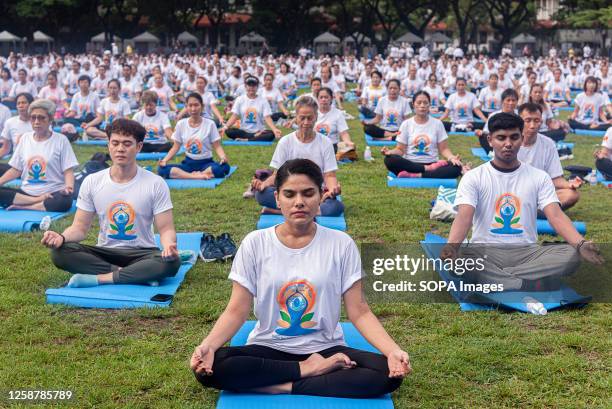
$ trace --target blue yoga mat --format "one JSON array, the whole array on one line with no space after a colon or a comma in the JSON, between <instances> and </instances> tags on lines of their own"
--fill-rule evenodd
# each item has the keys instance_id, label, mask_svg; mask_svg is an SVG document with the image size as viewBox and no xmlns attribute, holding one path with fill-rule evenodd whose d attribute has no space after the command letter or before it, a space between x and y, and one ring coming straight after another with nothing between
<instances>
[{"instance_id":1,"label":"blue yoga mat","mask_svg":"<svg viewBox=\"0 0 612 409\"><path fill-rule=\"evenodd\" d=\"M158 294L174 295L189 270L195 263L196 257L192 263L183 263L176 276L164 279L159 286L116 284L85 288L68 288L46 289L46 302L50 304L63 304L87 308L138 308L145 307L149 308L158 307L165 308L171 304L172 299L165 301L151 301L152 297ZM202 233L177 233L177 240L178 250L191 250L198 254ZM156 234L156 241L159 247L159 236Z\"/></svg>"},{"instance_id":2,"label":"blue yoga mat","mask_svg":"<svg viewBox=\"0 0 612 409\"><path fill-rule=\"evenodd\" d=\"M583 136L600 137L604 136L606 131L593 130L581 129L577 129L572 131L574 132L572 133Z\"/></svg>"},{"instance_id":3,"label":"blue yoga mat","mask_svg":"<svg viewBox=\"0 0 612 409\"><path fill-rule=\"evenodd\" d=\"M388 187L411 188L438 188L439 186L443 186L449 188L457 188L457 179L447 179L425 178L399 178L394 174L392 172L388 172L387 179L387 183Z\"/></svg>"},{"instance_id":4,"label":"blue yoga mat","mask_svg":"<svg viewBox=\"0 0 612 409\"><path fill-rule=\"evenodd\" d=\"M609 188L612 187L612 180L606 180L601 172L597 171L597 181L603 185Z\"/></svg>"},{"instance_id":5,"label":"blue yoga mat","mask_svg":"<svg viewBox=\"0 0 612 409\"><path fill-rule=\"evenodd\" d=\"M167 152L141 152L136 155L136 160L160 160L164 158L166 156ZM182 155L185 151L183 147L181 147L179 151L178 150L177 155Z\"/></svg>"},{"instance_id":6,"label":"blue yoga mat","mask_svg":"<svg viewBox=\"0 0 612 409\"><path fill-rule=\"evenodd\" d=\"M12 233L25 232L30 232L38 229L42 218L48 215L54 221L61 219L75 212L76 208L75 202L73 202L73 206L66 212L48 212L28 210L6 210L0 207L0 232L8 232Z\"/></svg>"},{"instance_id":7,"label":"blue yoga mat","mask_svg":"<svg viewBox=\"0 0 612 409\"><path fill-rule=\"evenodd\" d=\"M552 227L548 221L544 219L537 219L537 233L542 234L557 235L556 231ZM572 223L578 232L583 235L586 234L586 225L584 222L576 221Z\"/></svg>"},{"instance_id":8,"label":"blue yoga mat","mask_svg":"<svg viewBox=\"0 0 612 409\"><path fill-rule=\"evenodd\" d=\"M478 303L472 302L466 302L466 297L467 293L461 293L458 291L449 291L453 297L460 305L461 311L474 311L489 310L497 308L525 312L529 312L525 304L515 301L521 299L525 296L530 296L542 302L545 308L549 311L569 306L573 306L577 307L586 305L591 299L591 297L578 294L571 288L562 284L560 290L541 292L522 292L518 291L506 292L492 292L488 294L478 293L474 297L474 293L469 294L471 299L478 299ZM427 233L424 241L421 241L421 245L428 257L434 259L439 258L439 254L446 239L431 233ZM457 288L459 288L458 278L450 274L449 271L443 269L437 271L441 278L448 282L452 281L456 283Z\"/></svg>"},{"instance_id":9,"label":"blue yoga mat","mask_svg":"<svg viewBox=\"0 0 612 409\"><path fill-rule=\"evenodd\" d=\"M556 143L556 148L559 149L566 148L573 149L575 145L575 144L571 142L567 142L561 141Z\"/></svg>"},{"instance_id":10,"label":"blue yoga mat","mask_svg":"<svg viewBox=\"0 0 612 409\"><path fill-rule=\"evenodd\" d=\"M471 151L473 155L486 162L491 160L491 159L483 148L471 148Z\"/></svg>"},{"instance_id":11,"label":"blue yoga mat","mask_svg":"<svg viewBox=\"0 0 612 409\"><path fill-rule=\"evenodd\" d=\"M237 166L232 166L229 173L223 178L215 178L206 180L186 179L165 179L166 182L171 189L184 189L205 188L212 189L216 187L222 183L226 179L230 176L237 170Z\"/></svg>"},{"instance_id":12,"label":"blue yoga mat","mask_svg":"<svg viewBox=\"0 0 612 409\"><path fill-rule=\"evenodd\" d=\"M329 228L342 231L346 231L347 227L346 221L343 213L342 215L335 217L326 217L320 216L316 217L316 222L321 225ZM262 229L274 226L280 224L284 222L284 218L282 215L270 214L261 214L259 219L257 223L257 229Z\"/></svg>"},{"instance_id":13,"label":"blue yoga mat","mask_svg":"<svg viewBox=\"0 0 612 409\"><path fill-rule=\"evenodd\" d=\"M269 146L273 145L274 141L240 141L229 139L222 139L222 143L223 145L234 146Z\"/></svg>"},{"instance_id":14,"label":"blue yoga mat","mask_svg":"<svg viewBox=\"0 0 612 409\"><path fill-rule=\"evenodd\" d=\"M365 137L365 138L367 145L374 146L394 146L396 145L396 141L390 140L382 140L374 138L368 134L366 132Z\"/></svg>"},{"instance_id":15,"label":"blue yoga mat","mask_svg":"<svg viewBox=\"0 0 612 409\"><path fill-rule=\"evenodd\" d=\"M84 141L79 139L79 140L76 141L75 144L80 145L100 146L106 146L108 145L108 141L106 140L92 140Z\"/></svg>"},{"instance_id":16,"label":"blue yoga mat","mask_svg":"<svg viewBox=\"0 0 612 409\"><path fill-rule=\"evenodd\" d=\"M467 132L454 132L450 131L452 132L448 132L448 135L457 136L475 136L475 132L471 131Z\"/></svg>"},{"instance_id":17,"label":"blue yoga mat","mask_svg":"<svg viewBox=\"0 0 612 409\"><path fill-rule=\"evenodd\" d=\"M392 409L394 405L390 395L384 395L378 398L366 399L335 398L300 395L280 395L246 394L222 391L217 404L217 409L285 409L289 408L302 409ZM351 323L341 323L347 345L350 347L377 353L380 352L370 345ZM233 338L230 343L231 346L240 346L245 345L248 335L255 325L255 321L247 321Z\"/></svg>"}]
</instances>

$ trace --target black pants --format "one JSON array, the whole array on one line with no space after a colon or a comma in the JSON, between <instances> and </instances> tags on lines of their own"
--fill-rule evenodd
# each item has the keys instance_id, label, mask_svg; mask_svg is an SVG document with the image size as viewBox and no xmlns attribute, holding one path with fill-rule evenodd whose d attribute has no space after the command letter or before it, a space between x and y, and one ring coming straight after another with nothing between
<instances>
[{"instance_id":1,"label":"black pants","mask_svg":"<svg viewBox=\"0 0 612 409\"><path fill-rule=\"evenodd\" d=\"M238 128L230 128L225 131L225 133L228 138L235 139L239 138L242 139L247 139L250 141L273 141L275 138L274 133L270 130L265 130L259 135L255 137L255 133L251 133Z\"/></svg>"},{"instance_id":2,"label":"black pants","mask_svg":"<svg viewBox=\"0 0 612 409\"><path fill-rule=\"evenodd\" d=\"M568 122L571 128L574 129L594 130L595 131L606 131L610 126L610 124L601 124L597 127L595 128L591 128L589 124L585 124L580 122L573 119L569 119Z\"/></svg>"},{"instance_id":3,"label":"black pants","mask_svg":"<svg viewBox=\"0 0 612 409\"><path fill-rule=\"evenodd\" d=\"M479 138L479 142L481 146L485 151L488 155L492 150L492 148L489 143L487 138L487 134L483 133L477 138Z\"/></svg>"},{"instance_id":4,"label":"black pants","mask_svg":"<svg viewBox=\"0 0 612 409\"><path fill-rule=\"evenodd\" d=\"M553 130L549 130L544 132L539 132L542 134L547 136L553 140L553 141L558 142L565 139L566 135L566 134L565 130L561 129L557 129Z\"/></svg>"},{"instance_id":5,"label":"black pants","mask_svg":"<svg viewBox=\"0 0 612 409\"><path fill-rule=\"evenodd\" d=\"M113 282L117 284L142 284L159 280L176 275L181 264L180 260L165 261L161 257L161 251L157 248L108 248L69 242L56 249L51 250L51 259L56 267L74 274L86 274L95 275L113 272Z\"/></svg>"},{"instance_id":6,"label":"black pants","mask_svg":"<svg viewBox=\"0 0 612 409\"><path fill-rule=\"evenodd\" d=\"M604 159L597 159L595 163L597 170L602 173L603 177L604 175L605 180L612 180L612 160L611 160L607 158L602 158Z\"/></svg>"},{"instance_id":7,"label":"black pants","mask_svg":"<svg viewBox=\"0 0 612 409\"><path fill-rule=\"evenodd\" d=\"M398 155L386 155L384 161L385 165L389 171L397 175L402 171L405 171L411 173L421 173L423 178L434 178L451 179L459 177L461 174L461 167L453 165L450 163L446 166L440 167L433 171L425 171L425 166L426 164L413 162Z\"/></svg>"},{"instance_id":8,"label":"black pants","mask_svg":"<svg viewBox=\"0 0 612 409\"><path fill-rule=\"evenodd\" d=\"M72 205L72 195L66 195L58 191L59 192L54 192L50 198L44 200L43 204L46 211L55 212L64 212L70 209ZM14 204L14 199L17 194L20 194L28 196L34 196L27 193L22 190L8 187L0 187L0 207L8 207Z\"/></svg>"},{"instance_id":9,"label":"black pants","mask_svg":"<svg viewBox=\"0 0 612 409\"><path fill-rule=\"evenodd\" d=\"M472 122L472 130L481 129L483 129L485 124L484 122L474 122L476 121ZM443 121L444 126L446 131L449 132L451 131L453 123L448 121ZM458 132L462 132L460 131L455 131Z\"/></svg>"},{"instance_id":10,"label":"black pants","mask_svg":"<svg viewBox=\"0 0 612 409\"><path fill-rule=\"evenodd\" d=\"M283 119L287 119L287 115L286 115L282 112L276 112L272 114L271 113L271 117L272 121L276 122L277 121L281 118Z\"/></svg>"},{"instance_id":11,"label":"black pants","mask_svg":"<svg viewBox=\"0 0 612 409\"><path fill-rule=\"evenodd\" d=\"M365 118L370 119L374 118L376 115L376 113L371 109L365 106L361 106L359 109L360 112Z\"/></svg>"},{"instance_id":12,"label":"black pants","mask_svg":"<svg viewBox=\"0 0 612 409\"><path fill-rule=\"evenodd\" d=\"M355 398L371 398L392 392L402 384L402 378L389 378L387 359L383 355L342 346L335 346L319 352L323 357L327 358L337 353L343 353L358 364L355 368L335 371L324 375L300 379L299 362L307 359L311 354L290 354L260 345L247 345L249 346L223 347L216 351L211 376L195 373L196 378L203 386L239 392L247 392L252 389L292 382L292 394Z\"/></svg>"},{"instance_id":13,"label":"black pants","mask_svg":"<svg viewBox=\"0 0 612 409\"><path fill-rule=\"evenodd\" d=\"M0 176L4 175L10 168L11 170L11 166L6 163L0 163Z\"/></svg>"},{"instance_id":14,"label":"black pants","mask_svg":"<svg viewBox=\"0 0 612 409\"><path fill-rule=\"evenodd\" d=\"M174 144L167 142L162 144L160 143L147 143L145 142L142 147L141 152L145 153L164 152L168 152Z\"/></svg>"},{"instance_id":15,"label":"black pants","mask_svg":"<svg viewBox=\"0 0 612 409\"><path fill-rule=\"evenodd\" d=\"M373 137L374 138L385 138L385 132L390 132L376 125L370 124L367 125L364 125L364 132ZM395 136L391 138L393 139L391 140L395 140Z\"/></svg>"}]
</instances>

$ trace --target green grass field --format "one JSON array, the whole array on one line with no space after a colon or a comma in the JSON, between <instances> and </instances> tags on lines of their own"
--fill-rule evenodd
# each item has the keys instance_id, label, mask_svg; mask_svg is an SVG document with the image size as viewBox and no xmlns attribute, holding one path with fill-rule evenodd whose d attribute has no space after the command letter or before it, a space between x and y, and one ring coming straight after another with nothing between
<instances>
[{"instance_id":1,"label":"green grass field","mask_svg":"<svg viewBox=\"0 0 612 409\"><path fill-rule=\"evenodd\" d=\"M169 309L112 311L78 309L45 305L44 289L63 285L70 275L52 267L47 250L39 244L41 233L26 234L0 234L0 247L3 261L0 266L0 389L4 400L9 389L57 389L74 391L74 408L214 408L218 393L199 386L188 368L188 358L225 307L232 284L227 280L230 264L199 262L189 273ZM488 312L461 313L457 304L412 304L396 302L373 304L372 308L392 337L410 354L414 372L393 396L396 408L612 408L612 340L610 334L612 311L611 304L593 304L583 309L550 313L542 318L518 313ZM406 190L386 188L385 169L377 148L373 163L359 162L341 167L338 174L347 208L348 233L359 243L417 243L430 230L446 235L451 225L429 220L430 202L436 192L432 189ZM255 169L268 166L274 147L225 147L231 163L239 166L237 173L215 190L172 191L177 231L229 232L238 241L255 228L259 207L255 201L240 198ZM588 237L598 242L610 242L609 215L612 194L601 185L583 187L581 201L569 213L570 218L588 222ZM593 166L592 153L600 138L569 136L568 141L577 142L572 163ZM478 145L475 137L450 137L450 147L464 158L471 158L470 148ZM357 119L348 123L361 156L366 145ZM74 146L80 161L85 162L97 149ZM53 226L60 231L70 223L70 218ZM346 104L350 113L357 116L356 105ZM97 229L89 235L88 243L94 243ZM0 408L10 404L0 399Z\"/></svg>"}]
</instances>

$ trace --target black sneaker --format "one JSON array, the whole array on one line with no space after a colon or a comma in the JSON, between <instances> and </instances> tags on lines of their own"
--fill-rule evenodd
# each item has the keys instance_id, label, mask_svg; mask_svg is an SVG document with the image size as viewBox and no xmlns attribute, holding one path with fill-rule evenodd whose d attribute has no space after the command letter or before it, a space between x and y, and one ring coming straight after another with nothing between
<instances>
[{"instance_id":1,"label":"black sneaker","mask_svg":"<svg viewBox=\"0 0 612 409\"><path fill-rule=\"evenodd\" d=\"M200 250L199 254L201 259L205 262L210 262L224 259L224 253L222 249L218 245L216 241L214 236L210 234L206 234L201 238Z\"/></svg>"},{"instance_id":2,"label":"black sneaker","mask_svg":"<svg viewBox=\"0 0 612 409\"><path fill-rule=\"evenodd\" d=\"M236 245L228 233L224 233L217 237L216 242L218 246L222 251L224 260L232 258L236 254L237 250Z\"/></svg>"}]
</instances>

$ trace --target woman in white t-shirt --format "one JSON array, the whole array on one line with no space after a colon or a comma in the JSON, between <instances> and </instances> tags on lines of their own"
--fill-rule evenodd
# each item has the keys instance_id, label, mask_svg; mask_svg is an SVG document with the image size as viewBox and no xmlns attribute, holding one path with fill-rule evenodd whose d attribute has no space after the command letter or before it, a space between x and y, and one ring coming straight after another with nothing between
<instances>
[{"instance_id":1,"label":"woman in white t-shirt","mask_svg":"<svg viewBox=\"0 0 612 409\"><path fill-rule=\"evenodd\" d=\"M458 91L450 95L445 106L445 112L439 119L443 121L450 116L452 122L444 122L445 131L451 131L454 127L456 131L469 131L475 129L482 129L486 121L486 117L480 109L480 104L474 94L466 90L466 81L462 78L458 78L455 86ZM475 122L474 113L482 121L480 122Z\"/></svg>"},{"instance_id":2,"label":"woman in white t-shirt","mask_svg":"<svg viewBox=\"0 0 612 409\"><path fill-rule=\"evenodd\" d=\"M314 130L318 133L328 137L334 146L334 152L337 152L339 142L342 141L353 147L355 146L351 139L348 130L349 128L343 112L336 108L332 105L333 97L333 92L330 88L324 87L318 91L317 102L318 100L318 111L317 118Z\"/></svg>"},{"instance_id":3,"label":"woman in white t-shirt","mask_svg":"<svg viewBox=\"0 0 612 409\"><path fill-rule=\"evenodd\" d=\"M501 95L504 90L498 88L498 74L493 73L489 76L488 85L480 90L478 97L478 99L482 107L482 112L487 116L493 112L501 109L501 102L502 100Z\"/></svg>"},{"instance_id":4,"label":"woman in white t-shirt","mask_svg":"<svg viewBox=\"0 0 612 409\"><path fill-rule=\"evenodd\" d=\"M145 128L146 132L141 152L168 152L171 148L173 144L169 141L172 136L172 128L168 115L157 109L158 100L158 96L154 91L147 90L142 93L141 100L142 109L135 114L132 119L138 122Z\"/></svg>"},{"instance_id":5,"label":"woman in white t-shirt","mask_svg":"<svg viewBox=\"0 0 612 409\"><path fill-rule=\"evenodd\" d=\"M171 112L176 112L177 108L173 100L174 93L170 87L164 82L163 75L160 73L156 73L153 78L153 84L150 90L155 92L158 96L158 106L161 111L166 113Z\"/></svg>"},{"instance_id":6,"label":"woman in white t-shirt","mask_svg":"<svg viewBox=\"0 0 612 409\"><path fill-rule=\"evenodd\" d=\"M217 107L218 100L208 86L208 81L206 77L202 75L197 76L195 81L196 87L196 92L201 95L204 103L204 107L202 115L206 118L213 120L217 126L222 126L225 122L223 117ZM185 106L176 117L177 121L189 116L189 115Z\"/></svg>"},{"instance_id":7,"label":"woman in white t-shirt","mask_svg":"<svg viewBox=\"0 0 612 409\"><path fill-rule=\"evenodd\" d=\"M310 395L351 398L372 398L391 392L399 387L403 378L411 372L409 357L392 339L371 311L362 294L362 268L357 246L347 234L318 225L316 219L323 194L322 186L324 177L316 164L307 159L294 159L284 163L276 173L274 183L278 191L276 198L284 216L284 223L265 229L254 231L245 237L236 254L229 277L233 282L232 293L227 307L210 332L195 349L189 364L196 378L203 386L238 392ZM343 301L350 320L361 334L373 344L382 354L347 347L339 320ZM258 321L244 346L226 347L222 346L235 335L249 316L252 306Z\"/></svg>"},{"instance_id":8,"label":"woman in white t-shirt","mask_svg":"<svg viewBox=\"0 0 612 409\"><path fill-rule=\"evenodd\" d=\"M56 108L55 115L55 119L61 119L67 106L67 96L63 88L58 86L58 79L57 72L52 71L47 74L47 85L41 88L38 94L37 99L48 99L55 104Z\"/></svg>"},{"instance_id":9,"label":"woman in white t-shirt","mask_svg":"<svg viewBox=\"0 0 612 409\"><path fill-rule=\"evenodd\" d=\"M606 131L606 133L603 138L601 146L598 150L595 151L594 156L596 160L595 163L596 167L603 176L605 180L612 181L612 127Z\"/></svg>"},{"instance_id":10,"label":"woman in white t-shirt","mask_svg":"<svg viewBox=\"0 0 612 409\"><path fill-rule=\"evenodd\" d=\"M376 115L375 110L379 100L386 94L386 89L382 84L382 75L378 70L373 70L370 75L371 83L363 89L359 109L360 113L367 119L373 119Z\"/></svg>"},{"instance_id":11,"label":"woman in white t-shirt","mask_svg":"<svg viewBox=\"0 0 612 409\"><path fill-rule=\"evenodd\" d=\"M599 82L595 77L591 76L586 78L584 85L584 92L579 93L574 100L575 108L570 117L569 124L572 129L586 129L604 131L608 129L610 125L605 116L604 108L605 106L603 96L598 92Z\"/></svg>"},{"instance_id":12,"label":"woman in white t-shirt","mask_svg":"<svg viewBox=\"0 0 612 409\"><path fill-rule=\"evenodd\" d=\"M562 72L560 68L555 68L553 71L553 79L549 81L546 85L544 89L544 99L548 102L554 107L568 107L571 101L570 90L562 78Z\"/></svg>"},{"instance_id":13,"label":"woman in white t-shirt","mask_svg":"<svg viewBox=\"0 0 612 409\"><path fill-rule=\"evenodd\" d=\"M398 134L400 126L404 121L412 112L408 99L400 95L401 84L399 80L395 79L390 79L387 83L387 94L380 99L375 109L376 116L370 120L363 120L364 132L374 138L385 140L394 140Z\"/></svg>"},{"instance_id":14,"label":"woman in white t-shirt","mask_svg":"<svg viewBox=\"0 0 612 409\"><path fill-rule=\"evenodd\" d=\"M230 118L220 130L220 134L224 134L229 138L238 140L259 141L270 141L281 137L281 132L274 124L271 117L272 112L269 104L265 98L257 95L259 81L255 76L250 76L245 81L246 91L246 95L242 95L235 100L231 109L232 114ZM231 128L237 121L239 124L239 128ZM267 124L270 130L265 129L264 123Z\"/></svg>"},{"instance_id":15,"label":"woman in white t-shirt","mask_svg":"<svg viewBox=\"0 0 612 409\"><path fill-rule=\"evenodd\" d=\"M423 89L425 91L430 95L431 101L430 109L430 113L435 114L445 111L446 97L442 88L439 84L437 84L437 76L433 73L429 75L427 83Z\"/></svg>"},{"instance_id":16,"label":"woman in white t-shirt","mask_svg":"<svg viewBox=\"0 0 612 409\"><path fill-rule=\"evenodd\" d=\"M192 93L187 97L186 104L188 112L190 116L177 122L174 133L172 137L174 144L163 160L159 161L158 174L167 179L201 179L206 180L214 178L221 178L227 175L230 170L227 157L220 143L221 139L215 124L212 120L202 117L203 106L203 100L200 94ZM181 147L185 148L185 159L179 164L167 165L177 153ZM218 163L213 160L213 149L220 159Z\"/></svg>"},{"instance_id":17,"label":"woman in white t-shirt","mask_svg":"<svg viewBox=\"0 0 612 409\"><path fill-rule=\"evenodd\" d=\"M430 116L430 96L424 91L420 91L415 94L414 99L415 116L407 120L401 125L399 133L396 139L397 144L394 149L382 148L381 153L386 156L384 161L387 169L399 177L414 178L457 178L462 172L463 165L458 155L454 155L448 146L448 137L441 121ZM442 154L448 160L439 160L438 152Z\"/></svg>"},{"instance_id":18,"label":"woman in white t-shirt","mask_svg":"<svg viewBox=\"0 0 612 409\"><path fill-rule=\"evenodd\" d=\"M264 75L264 86L258 90L258 95L264 97L268 102L272 111L271 117L274 122L278 121L280 119L286 119L290 116L288 110L285 108L284 103L285 98L279 89L274 86L275 81L274 74L268 73Z\"/></svg>"},{"instance_id":19,"label":"woman in white t-shirt","mask_svg":"<svg viewBox=\"0 0 612 409\"><path fill-rule=\"evenodd\" d=\"M295 96L297 92L297 86L294 73L289 72L289 65L286 63L280 63L280 70L275 80L275 87L279 89L282 94L284 98L290 98Z\"/></svg>"},{"instance_id":20,"label":"woman in white t-shirt","mask_svg":"<svg viewBox=\"0 0 612 409\"><path fill-rule=\"evenodd\" d=\"M10 118L6 121L0 135L0 141L2 144L0 147L0 158L13 152L19 143L20 139L24 134L33 130L29 119L28 109L33 100L32 94L24 93L17 94L16 105L18 115ZM8 164L0 163L0 176L11 167Z\"/></svg>"},{"instance_id":21,"label":"woman in white t-shirt","mask_svg":"<svg viewBox=\"0 0 612 409\"><path fill-rule=\"evenodd\" d=\"M106 139L107 135L103 130L112 123L112 121L118 118L128 118L131 112L128 102L120 98L119 94L121 86L119 81L117 79L113 79L108 82L107 92L108 96L101 101L97 110L95 119L85 124L85 132L88 137L96 139Z\"/></svg>"},{"instance_id":22,"label":"woman in white t-shirt","mask_svg":"<svg viewBox=\"0 0 612 409\"><path fill-rule=\"evenodd\" d=\"M285 136L278 142L269 166L275 170L273 174L263 181L255 177L252 181L252 188L255 192L256 200L270 213L280 214L275 197L274 177L276 172L287 160L301 158L310 159L320 167L325 179L325 193L322 198L320 208L321 216L340 216L344 210L344 204L336 198L341 192L340 185L336 177L337 164L332 142L326 137L315 132L314 128L317 117L318 105L313 98L301 96L296 103L296 122L298 130Z\"/></svg>"},{"instance_id":23,"label":"woman in white t-shirt","mask_svg":"<svg viewBox=\"0 0 612 409\"><path fill-rule=\"evenodd\" d=\"M14 80L11 76L11 73L9 69L5 67L0 70L0 100L4 101L4 100L9 98L11 90L14 84Z\"/></svg>"},{"instance_id":24,"label":"woman in white t-shirt","mask_svg":"<svg viewBox=\"0 0 612 409\"><path fill-rule=\"evenodd\" d=\"M549 137L556 142L565 139L570 127L568 123L559 119L554 118L554 114L549 104L545 100L543 96L544 94L544 87L540 84L534 84L531 88L527 102L539 104L542 108L542 123L539 130L540 133Z\"/></svg>"},{"instance_id":25,"label":"woman in white t-shirt","mask_svg":"<svg viewBox=\"0 0 612 409\"><path fill-rule=\"evenodd\" d=\"M11 168L0 177L0 207L12 209L22 209L43 211L64 212L71 208L74 185L74 169L78 163L69 141L65 136L51 131L50 126L54 114L55 105L51 100L43 99L32 102L28 110L33 130L23 135L9 163ZM18 178L22 180L20 190L2 186L8 182Z\"/></svg>"},{"instance_id":26,"label":"woman in white t-shirt","mask_svg":"<svg viewBox=\"0 0 612 409\"><path fill-rule=\"evenodd\" d=\"M69 111L65 115L64 122L71 123L76 126L80 126L84 129L86 129L86 124L95 119L100 102L98 95L91 90L90 87L91 80L89 76L85 75L81 75L78 79L79 91L73 95L70 105Z\"/></svg>"}]
</instances>

